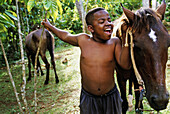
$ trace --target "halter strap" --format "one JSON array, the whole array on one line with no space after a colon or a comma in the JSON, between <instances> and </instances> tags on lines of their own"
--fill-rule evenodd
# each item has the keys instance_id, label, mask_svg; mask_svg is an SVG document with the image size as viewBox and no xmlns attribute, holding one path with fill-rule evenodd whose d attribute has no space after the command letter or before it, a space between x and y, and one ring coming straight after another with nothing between
<instances>
[{"instance_id":1,"label":"halter strap","mask_svg":"<svg viewBox=\"0 0 170 114\"><path fill-rule=\"evenodd\" d=\"M143 85L144 83L142 79L140 74L139 73L137 68L136 65L134 57L134 53L133 48L134 47L133 38L132 32L128 27L126 34L125 45L129 44L128 43L128 32L130 36L130 42L131 40L130 44L131 50L131 58L134 71L135 74L138 82L138 84Z\"/></svg>"}]
</instances>

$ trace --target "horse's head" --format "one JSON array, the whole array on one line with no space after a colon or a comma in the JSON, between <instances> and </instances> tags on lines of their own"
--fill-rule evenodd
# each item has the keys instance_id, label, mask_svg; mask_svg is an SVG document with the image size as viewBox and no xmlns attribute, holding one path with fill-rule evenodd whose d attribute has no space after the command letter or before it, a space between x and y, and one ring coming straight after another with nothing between
<instances>
[{"instance_id":1,"label":"horse's head","mask_svg":"<svg viewBox=\"0 0 170 114\"><path fill-rule=\"evenodd\" d=\"M134 54L137 67L138 70L144 82L146 90L146 96L148 100L151 107L158 111L166 108L169 100L169 94L166 88L166 81L165 83L166 75L166 65L168 57L168 48L170 45L170 36L164 25L163 25L161 21L163 20L166 7L165 0L164 0L160 7L155 11L151 9L140 9L136 11L136 14L131 11L123 7L124 14L126 15L127 20L125 19L122 21L124 22L121 26L121 35L117 35L123 38L121 39L125 39L126 33L127 28L130 26L132 30L133 39L134 45Z\"/></svg>"}]
</instances>

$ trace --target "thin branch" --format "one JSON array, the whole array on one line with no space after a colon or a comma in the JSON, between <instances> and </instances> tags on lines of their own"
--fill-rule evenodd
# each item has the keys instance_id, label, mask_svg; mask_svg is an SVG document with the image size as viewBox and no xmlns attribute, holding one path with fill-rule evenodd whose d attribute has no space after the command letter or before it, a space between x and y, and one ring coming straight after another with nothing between
<instances>
[{"instance_id":1,"label":"thin branch","mask_svg":"<svg viewBox=\"0 0 170 114\"><path fill-rule=\"evenodd\" d=\"M20 42L21 55L22 63L23 63L22 66L22 70L23 80L21 88L21 91L22 99L24 102L26 114L28 113L28 109L27 102L25 95L26 91L25 93L26 81L25 70L24 53L22 41L22 37L20 33L21 33L20 19L19 14L18 4L18 0L16 0L16 8L18 23L18 30Z\"/></svg>"},{"instance_id":2,"label":"thin branch","mask_svg":"<svg viewBox=\"0 0 170 114\"><path fill-rule=\"evenodd\" d=\"M39 54L41 46L42 39L44 31L44 25L43 28L41 35L39 44L37 52L35 57L35 61L34 74L34 93L35 107L35 113L37 113L37 98L36 94L37 92L36 88L37 82L37 77L36 73L37 61ZM45 15L45 19L46 21L47 12L46 10Z\"/></svg>"},{"instance_id":3,"label":"thin branch","mask_svg":"<svg viewBox=\"0 0 170 114\"><path fill-rule=\"evenodd\" d=\"M10 77L11 82L13 87L16 98L19 106L20 112L23 113L22 107L20 102L16 88L12 75L10 71L10 70L7 58L5 52L3 45L1 41L1 37L0 39L0 43L3 53L4 57L7 67L8 73Z\"/></svg>"}]
</instances>

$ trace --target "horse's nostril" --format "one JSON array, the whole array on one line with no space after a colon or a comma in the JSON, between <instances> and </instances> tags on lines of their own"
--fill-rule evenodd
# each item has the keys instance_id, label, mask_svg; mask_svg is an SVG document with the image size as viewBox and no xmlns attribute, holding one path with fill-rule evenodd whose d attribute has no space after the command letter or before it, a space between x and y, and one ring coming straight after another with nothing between
<instances>
[{"instance_id":1,"label":"horse's nostril","mask_svg":"<svg viewBox=\"0 0 170 114\"><path fill-rule=\"evenodd\" d=\"M152 102L154 102L155 104L157 97L156 95L151 95L151 97L150 97Z\"/></svg>"},{"instance_id":2,"label":"horse's nostril","mask_svg":"<svg viewBox=\"0 0 170 114\"><path fill-rule=\"evenodd\" d=\"M166 96L169 100L169 92L168 93L167 91Z\"/></svg>"},{"instance_id":3,"label":"horse's nostril","mask_svg":"<svg viewBox=\"0 0 170 114\"><path fill-rule=\"evenodd\" d=\"M169 100L169 93L167 92L165 96L166 101L168 102Z\"/></svg>"},{"instance_id":4,"label":"horse's nostril","mask_svg":"<svg viewBox=\"0 0 170 114\"><path fill-rule=\"evenodd\" d=\"M160 110L166 109L167 105L169 101L169 93L168 92L160 95L158 94L159 95L156 94L152 94L150 97L150 102L151 108L152 106L155 110L159 111Z\"/></svg>"},{"instance_id":5,"label":"horse's nostril","mask_svg":"<svg viewBox=\"0 0 170 114\"><path fill-rule=\"evenodd\" d=\"M169 93L168 92L162 96L155 95L151 95L150 99L152 100L150 101L157 105L160 106L167 104L167 103L169 100Z\"/></svg>"}]
</instances>

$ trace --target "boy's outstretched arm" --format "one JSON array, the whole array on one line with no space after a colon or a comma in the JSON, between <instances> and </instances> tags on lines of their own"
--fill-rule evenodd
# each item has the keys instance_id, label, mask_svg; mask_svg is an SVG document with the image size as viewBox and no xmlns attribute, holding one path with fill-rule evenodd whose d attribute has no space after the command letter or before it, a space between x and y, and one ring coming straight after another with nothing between
<instances>
[{"instance_id":1,"label":"boy's outstretched arm","mask_svg":"<svg viewBox=\"0 0 170 114\"><path fill-rule=\"evenodd\" d=\"M80 35L73 35L68 32L57 28L52 25L51 24L48 20L44 20L42 23L42 25L45 25L43 26L52 32L63 41L75 46L78 46L78 36Z\"/></svg>"}]
</instances>

